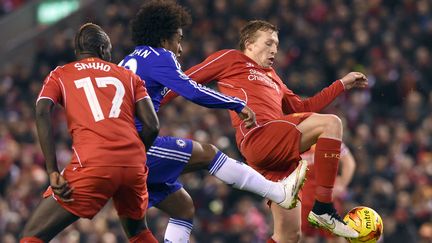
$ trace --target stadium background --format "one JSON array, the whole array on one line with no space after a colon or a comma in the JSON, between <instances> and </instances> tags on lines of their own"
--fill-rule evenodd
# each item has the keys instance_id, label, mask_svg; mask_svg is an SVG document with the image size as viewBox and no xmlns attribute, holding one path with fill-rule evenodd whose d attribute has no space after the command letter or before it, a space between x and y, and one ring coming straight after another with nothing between
<instances>
[{"instance_id":1,"label":"stadium background","mask_svg":"<svg viewBox=\"0 0 432 243\"><path fill-rule=\"evenodd\" d=\"M282 1L260 0L181 0L180 3L189 8L193 17L193 25L185 29L184 54L181 60L184 70L199 62L216 50L236 47L239 28L248 20L263 18L279 26L280 44L276 69L288 86L300 95L309 96L351 70L361 71L367 74L370 84L369 89L352 91L338 98L325 112L337 114L344 121L344 140L355 156L357 167L354 178L343 198L346 210L357 205L367 205L379 212L383 218L385 227L384 242L432 242L432 56L432 2L427 0L332 0L300 0ZM101 25L111 37L113 48L113 61L117 62L133 48L129 36L128 23L142 1L79 1L78 9L69 16L51 24L41 24L35 17L25 31L22 26L8 20L35 8L43 1L3 0L0 7L1 48L0 89L0 242L16 242L19 233L47 184L43 158L36 137L33 111L35 99L45 76L56 66L73 60L72 37L81 23L91 21ZM197 207L192 242L263 242L271 232L271 217L263 200L250 194L231 189L206 172L187 174L181 178L193 198ZM176 135L214 144L231 156L240 159L227 112L202 108L180 98L160 111L161 135ZM93 221L81 220L60 234L53 242L126 242L115 212L109 204ZM64 116L59 111L55 116L56 134L59 162L64 166L71 156L70 143ZM162 240L168 217L155 209L148 212L148 222L157 237Z\"/></svg>"}]
</instances>

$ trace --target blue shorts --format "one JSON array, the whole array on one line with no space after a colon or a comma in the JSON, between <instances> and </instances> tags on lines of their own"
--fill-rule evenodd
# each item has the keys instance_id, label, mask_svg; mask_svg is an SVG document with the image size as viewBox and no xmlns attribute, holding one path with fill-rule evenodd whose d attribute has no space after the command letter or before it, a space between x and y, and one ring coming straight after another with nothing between
<instances>
[{"instance_id":1,"label":"blue shorts","mask_svg":"<svg viewBox=\"0 0 432 243\"><path fill-rule=\"evenodd\" d=\"M148 206L149 208L156 205L165 199L169 195L182 188L182 184L177 180L186 165L190 159L192 151L192 140L174 137L163 137L157 137L152 147L147 152L147 165L149 169L147 180L147 185L149 196L149 202Z\"/></svg>"}]
</instances>

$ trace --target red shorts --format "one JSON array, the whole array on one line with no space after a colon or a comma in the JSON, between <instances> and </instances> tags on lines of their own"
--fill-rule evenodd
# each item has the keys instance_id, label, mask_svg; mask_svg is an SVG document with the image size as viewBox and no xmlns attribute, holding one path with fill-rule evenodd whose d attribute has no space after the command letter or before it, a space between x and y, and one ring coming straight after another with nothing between
<instances>
[{"instance_id":1,"label":"red shorts","mask_svg":"<svg viewBox=\"0 0 432 243\"><path fill-rule=\"evenodd\" d=\"M300 154L300 144L301 134L297 127L297 125L314 113L306 112L308 113L296 113L284 116L277 120L272 120L250 130L245 136L241 144L240 149L248 164L268 179L274 181L280 180L288 176L296 167L301 159Z\"/></svg>"},{"instance_id":2,"label":"red shorts","mask_svg":"<svg viewBox=\"0 0 432 243\"><path fill-rule=\"evenodd\" d=\"M148 170L147 166L141 167L80 167L70 163L65 169L63 173L64 178L68 181L70 187L75 188L72 194L73 202L66 203L60 200L52 191L50 187L44 192L44 197L53 196L62 207L73 214L83 218L92 218L101 210L112 196L114 204L119 216L139 220L143 218L146 212L148 203L148 195L146 182L147 178Z\"/></svg>"}]
</instances>

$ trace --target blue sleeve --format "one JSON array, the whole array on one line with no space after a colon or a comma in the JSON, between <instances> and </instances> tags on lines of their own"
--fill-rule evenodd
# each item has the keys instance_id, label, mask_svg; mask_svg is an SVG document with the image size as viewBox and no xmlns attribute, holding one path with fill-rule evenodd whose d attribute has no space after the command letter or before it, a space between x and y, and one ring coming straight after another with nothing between
<instances>
[{"instance_id":1,"label":"blue sleeve","mask_svg":"<svg viewBox=\"0 0 432 243\"><path fill-rule=\"evenodd\" d=\"M184 74L179 63L171 52L161 53L161 54L157 59L159 60L152 65L151 76L155 80L187 99L197 104L210 108L217 108L235 110L238 114L247 104L242 100L234 97L228 96L202 85L197 83Z\"/></svg>"}]
</instances>

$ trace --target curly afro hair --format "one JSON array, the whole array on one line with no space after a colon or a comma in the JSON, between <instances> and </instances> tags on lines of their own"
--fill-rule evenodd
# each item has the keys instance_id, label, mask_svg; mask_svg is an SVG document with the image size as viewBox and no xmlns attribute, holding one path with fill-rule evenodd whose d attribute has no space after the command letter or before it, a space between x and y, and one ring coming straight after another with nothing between
<instances>
[{"instance_id":1,"label":"curly afro hair","mask_svg":"<svg viewBox=\"0 0 432 243\"><path fill-rule=\"evenodd\" d=\"M171 39L178 29L188 25L191 23L191 17L185 8L172 1L165 1L157 0L148 2L141 6L136 16L131 21L132 39L135 45L145 45L155 47L160 47L162 41Z\"/></svg>"}]
</instances>

